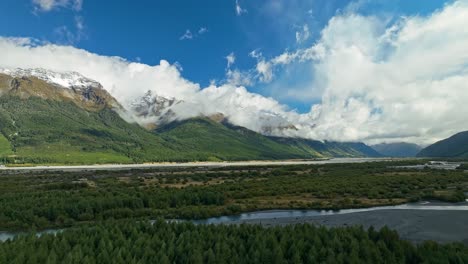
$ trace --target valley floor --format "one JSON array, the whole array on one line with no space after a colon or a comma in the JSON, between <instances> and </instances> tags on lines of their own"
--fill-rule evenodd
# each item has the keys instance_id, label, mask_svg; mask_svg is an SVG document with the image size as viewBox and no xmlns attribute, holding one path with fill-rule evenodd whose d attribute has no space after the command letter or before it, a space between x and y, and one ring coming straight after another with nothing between
<instances>
[{"instance_id":1,"label":"valley floor","mask_svg":"<svg viewBox=\"0 0 468 264\"><path fill-rule=\"evenodd\" d=\"M349 263L344 260L355 259L350 263L426 263L430 260L442 263L468 263L467 231L468 211L440 211L384 210L337 215L298 218L294 217L262 220L261 225L194 225L197 219L221 216L234 216L246 212L265 210L322 210L370 207L403 204L420 201L443 201L451 203L465 203L468 186L468 174L461 169L456 170L412 169L394 167L421 164L420 160L351 159L333 159L318 161L249 162L138 165L134 168L117 165L105 165L113 167L55 167L3 168L0 172L0 230L12 233L20 231L31 232L48 229L66 229L58 234L45 234L39 237L33 234L0 243L0 263L79 263L86 256L90 258L84 263L249 263L271 263L275 260L285 260L281 263ZM426 240L435 240L445 244L441 245ZM181 219L189 221L166 221L172 219ZM152 219L158 219L154 224L149 224ZM248 223L260 224L260 220Z\"/></svg>"},{"instance_id":2,"label":"valley floor","mask_svg":"<svg viewBox=\"0 0 468 264\"><path fill-rule=\"evenodd\" d=\"M48 166L44 165L36 166L6 166L0 167L0 170L37 171L62 171L113 170L143 169L162 168L191 168L204 167L208 168L227 167L260 166L277 166L300 165L340 164L357 163L374 162L395 161L414 160L414 158L332 158L328 159L298 160L251 161L237 161L215 162L179 162L175 163L171 162L136 164L106 164L84 165L55 165Z\"/></svg>"}]
</instances>

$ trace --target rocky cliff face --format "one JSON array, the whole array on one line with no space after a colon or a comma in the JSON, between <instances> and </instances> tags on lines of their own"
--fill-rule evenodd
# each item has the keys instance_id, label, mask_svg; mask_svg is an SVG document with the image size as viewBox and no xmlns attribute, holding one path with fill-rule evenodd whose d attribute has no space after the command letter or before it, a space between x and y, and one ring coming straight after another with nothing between
<instances>
[{"instance_id":1,"label":"rocky cliff face","mask_svg":"<svg viewBox=\"0 0 468 264\"><path fill-rule=\"evenodd\" d=\"M18 69L13 70L5 69L0 69L0 96L5 95L17 96L23 99L31 97L38 97L43 99L67 101L72 102L85 109L91 111L99 111L105 108L111 108L120 109L121 107L117 100L110 95L98 82L88 79L77 73L58 73L41 69L28 69L30 70Z\"/></svg>"},{"instance_id":2,"label":"rocky cliff face","mask_svg":"<svg viewBox=\"0 0 468 264\"><path fill-rule=\"evenodd\" d=\"M130 112L134 115L136 121L142 126L148 129L152 130L157 128L158 126L170 123L171 122L177 120L177 116L173 109L175 107L179 104L183 103L183 101L172 98L168 98L160 96L149 90L142 97L135 100L129 105L128 110Z\"/></svg>"}]
</instances>

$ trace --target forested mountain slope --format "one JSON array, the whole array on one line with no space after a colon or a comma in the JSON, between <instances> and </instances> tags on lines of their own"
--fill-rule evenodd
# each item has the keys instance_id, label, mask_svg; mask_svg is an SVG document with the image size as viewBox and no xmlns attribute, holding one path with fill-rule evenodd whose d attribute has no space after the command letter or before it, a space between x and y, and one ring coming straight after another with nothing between
<instances>
[{"instance_id":1,"label":"forested mountain slope","mask_svg":"<svg viewBox=\"0 0 468 264\"><path fill-rule=\"evenodd\" d=\"M414 144L402 142L398 143L384 143L371 146L371 147L384 156L391 157L413 157L417 155L421 150L422 149L419 145L415 144Z\"/></svg>"},{"instance_id":2,"label":"forested mountain slope","mask_svg":"<svg viewBox=\"0 0 468 264\"><path fill-rule=\"evenodd\" d=\"M466 132L461 132L452 136L448 138L435 143L425 148L419 152L417 156L422 157L468 157L468 131L464 131Z\"/></svg>"},{"instance_id":3,"label":"forested mountain slope","mask_svg":"<svg viewBox=\"0 0 468 264\"><path fill-rule=\"evenodd\" d=\"M335 157L352 157L379 156L371 148L361 143L320 142L311 140L268 137L245 128L232 125L225 121L218 121L203 117L173 122L151 131L136 124L127 122L118 114L126 112L118 102L96 82L88 80L76 73L71 74L69 86L65 87L47 81L47 76L39 75L42 79L32 76L16 77L0 73L0 163L50 163L64 164L119 163L170 161L237 160L285 159ZM48 72L39 71L40 75Z\"/></svg>"}]
</instances>

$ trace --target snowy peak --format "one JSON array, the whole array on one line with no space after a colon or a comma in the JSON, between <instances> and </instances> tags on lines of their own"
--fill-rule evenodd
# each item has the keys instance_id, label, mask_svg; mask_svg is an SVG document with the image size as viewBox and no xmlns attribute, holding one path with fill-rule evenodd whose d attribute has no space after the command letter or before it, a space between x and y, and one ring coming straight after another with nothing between
<instances>
[{"instance_id":1,"label":"snowy peak","mask_svg":"<svg viewBox=\"0 0 468 264\"><path fill-rule=\"evenodd\" d=\"M102 88L100 83L91 79L85 77L79 73L75 72L58 72L44 69L40 68L26 69L19 68L13 69L0 68L0 73L4 73L13 77L35 77L44 81L51 84L58 85L62 87L71 89L75 89Z\"/></svg>"},{"instance_id":2,"label":"snowy peak","mask_svg":"<svg viewBox=\"0 0 468 264\"><path fill-rule=\"evenodd\" d=\"M122 108L118 101L104 89L101 84L76 72L58 72L42 69L12 69L0 68L0 74L8 77L0 76L1 83L0 92L0 96L8 94L22 98L37 97L44 99L49 99L59 101L70 101L82 108L91 111L99 111L105 108L120 109Z\"/></svg>"},{"instance_id":3,"label":"snowy peak","mask_svg":"<svg viewBox=\"0 0 468 264\"><path fill-rule=\"evenodd\" d=\"M151 130L155 129L159 126L169 123L178 119L177 108L182 106L184 102L183 100L178 100L175 98L169 98L161 96L157 94L150 90L148 90L144 95L134 100L129 104L127 109L131 112L136 119L134 120L147 129Z\"/></svg>"},{"instance_id":4,"label":"snowy peak","mask_svg":"<svg viewBox=\"0 0 468 264\"><path fill-rule=\"evenodd\" d=\"M130 105L131 110L139 117L151 118L151 117L160 119L161 118L168 114L171 114L170 109L173 106L181 102L173 98L166 98L153 93L152 91L147 91L145 95L132 102Z\"/></svg>"}]
</instances>

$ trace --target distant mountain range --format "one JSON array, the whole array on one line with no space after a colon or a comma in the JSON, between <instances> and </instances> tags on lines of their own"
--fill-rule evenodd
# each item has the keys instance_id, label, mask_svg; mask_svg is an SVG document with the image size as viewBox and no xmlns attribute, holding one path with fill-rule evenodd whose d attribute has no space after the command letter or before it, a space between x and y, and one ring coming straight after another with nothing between
<instances>
[{"instance_id":1,"label":"distant mountain range","mask_svg":"<svg viewBox=\"0 0 468 264\"><path fill-rule=\"evenodd\" d=\"M204 116L185 120L176 120L169 108L179 102L175 99L162 98L150 93L132 104L132 111L137 113L137 118L164 121L154 125L139 125L127 116L132 116L100 84L77 73L57 73L41 69L17 70L0 69L0 163L45 163L49 164L122 163L165 161L238 160L263 159L295 159L333 157L371 157L381 156L375 150L362 143L323 142L303 139L274 137L260 134L242 127L234 126L220 113L208 117Z\"/></svg>"},{"instance_id":2,"label":"distant mountain range","mask_svg":"<svg viewBox=\"0 0 468 264\"><path fill-rule=\"evenodd\" d=\"M454 135L448 138L435 143L425 148L418 153L417 157L460 157L464 158L468 157L468 131L464 131L466 132L461 132Z\"/></svg>"},{"instance_id":3,"label":"distant mountain range","mask_svg":"<svg viewBox=\"0 0 468 264\"><path fill-rule=\"evenodd\" d=\"M422 147L416 144L402 142L398 143L384 143L370 146L383 156L388 157L414 157L421 151Z\"/></svg>"}]
</instances>

